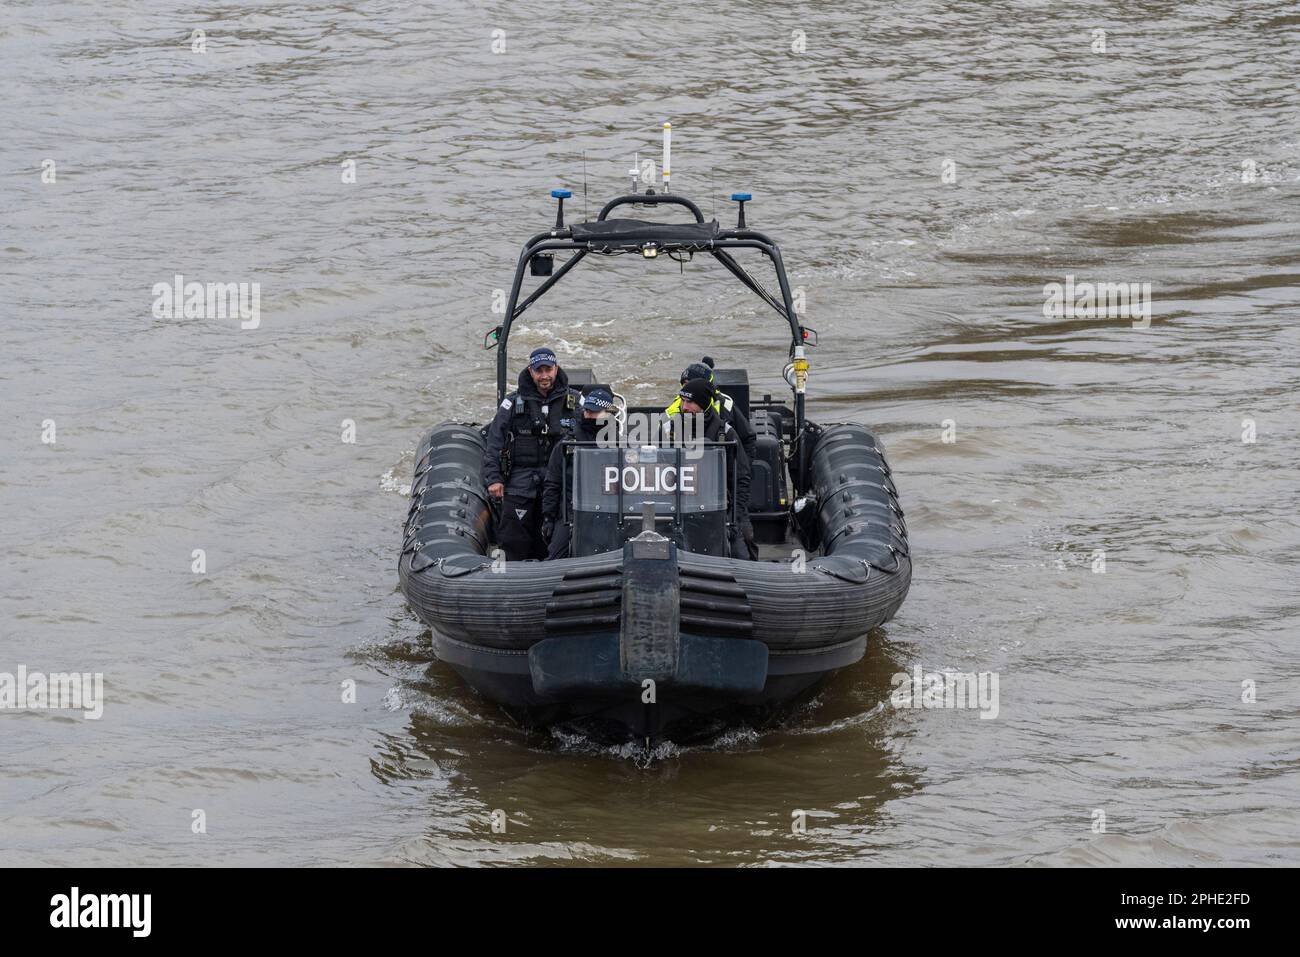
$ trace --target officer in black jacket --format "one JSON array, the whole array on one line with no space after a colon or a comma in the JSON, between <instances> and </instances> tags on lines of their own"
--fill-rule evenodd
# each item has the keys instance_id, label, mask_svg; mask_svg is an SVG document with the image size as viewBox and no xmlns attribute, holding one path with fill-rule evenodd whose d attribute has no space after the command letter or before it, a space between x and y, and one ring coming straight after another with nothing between
<instances>
[{"instance_id":1,"label":"officer in black jacket","mask_svg":"<svg viewBox=\"0 0 1300 957\"><path fill-rule=\"evenodd\" d=\"M571 534L570 526L560 520L563 508L562 496L567 488L570 492L574 488L573 469L573 448L566 442L561 442L552 449L544 486L542 514L542 537L549 542L548 560L568 557ZM604 388L593 388L580 401L582 411L570 436L575 442L597 442L608 420L607 416L617 411L612 394Z\"/></svg>"},{"instance_id":2,"label":"officer in black jacket","mask_svg":"<svg viewBox=\"0 0 1300 957\"><path fill-rule=\"evenodd\" d=\"M750 459L734 428L718 410L716 403L716 390L706 378L695 378L684 383L677 395L676 412L670 415L666 427L671 435L677 435L682 426L681 419L683 415L703 414L703 438L708 441L728 441L733 443L727 447L728 472L735 471L735 492L733 500L737 522L730 544L732 557L755 560L758 556L751 523L748 517L751 477Z\"/></svg>"},{"instance_id":3,"label":"officer in black jacket","mask_svg":"<svg viewBox=\"0 0 1300 957\"><path fill-rule=\"evenodd\" d=\"M692 379L706 379L714 389L713 408L720 414L724 421L732 427L751 462L755 459L757 451L757 436L751 424L730 395L717 388L714 372L714 359L705 355L700 362L689 364L681 375L678 383L682 385ZM677 396L665 411L671 416L680 410L681 398Z\"/></svg>"},{"instance_id":4,"label":"officer in black jacket","mask_svg":"<svg viewBox=\"0 0 1300 957\"><path fill-rule=\"evenodd\" d=\"M544 476L552 448L574 424L579 391L570 387L552 349L542 346L531 353L528 366L519 374L517 391L506 396L490 426L483 461L483 472L489 495L502 501L495 539L510 561L546 558L547 548L541 536L541 500Z\"/></svg>"}]
</instances>

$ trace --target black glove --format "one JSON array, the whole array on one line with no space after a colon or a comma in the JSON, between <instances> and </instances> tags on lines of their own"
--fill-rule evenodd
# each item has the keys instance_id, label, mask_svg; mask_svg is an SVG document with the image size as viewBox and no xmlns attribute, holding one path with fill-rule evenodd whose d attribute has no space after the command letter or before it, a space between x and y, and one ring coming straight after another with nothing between
<instances>
[{"instance_id":1,"label":"black glove","mask_svg":"<svg viewBox=\"0 0 1300 957\"><path fill-rule=\"evenodd\" d=\"M550 519L545 519L541 526L541 535L543 540L548 544L550 543L553 535L554 527L554 521Z\"/></svg>"}]
</instances>

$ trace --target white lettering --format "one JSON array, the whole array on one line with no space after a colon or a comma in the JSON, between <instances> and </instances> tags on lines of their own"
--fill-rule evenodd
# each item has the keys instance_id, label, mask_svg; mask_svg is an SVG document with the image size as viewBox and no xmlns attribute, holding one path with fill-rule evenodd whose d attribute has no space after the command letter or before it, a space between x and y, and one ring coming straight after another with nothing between
<instances>
[{"instance_id":1,"label":"white lettering","mask_svg":"<svg viewBox=\"0 0 1300 957\"><path fill-rule=\"evenodd\" d=\"M50 901L51 906L50 925L56 928L131 928L135 938L148 937L151 932L151 894L119 894L81 895L78 887L73 886L70 894L54 895Z\"/></svg>"},{"instance_id":2,"label":"white lettering","mask_svg":"<svg viewBox=\"0 0 1300 957\"><path fill-rule=\"evenodd\" d=\"M604 466L603 487L604 494L614 494L620 482L625 493L658 494L676 493L679 489L684 494L696 494L696 466L692 465L679 467L665 464L643 464L638 466L628 465L620 469L616 466Z\"/></svg>"}]
</instances>

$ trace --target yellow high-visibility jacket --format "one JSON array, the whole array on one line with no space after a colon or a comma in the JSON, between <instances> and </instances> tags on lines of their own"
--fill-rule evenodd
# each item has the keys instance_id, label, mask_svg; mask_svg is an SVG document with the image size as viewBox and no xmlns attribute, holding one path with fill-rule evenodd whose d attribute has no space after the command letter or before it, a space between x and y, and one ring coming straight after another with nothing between
<instances>
[{"instance_id":1,"label":"yellow high-visibility jacket","mask_svg":"<svg viewBox=\"0 0 1300 957\"><path fill-rule=\"evenodd\" d=\"M721 412L723 407L729 411L733 408L733 399L728 395L720 391L715 393L715 398L711 404L715 412ZM671 416L679 414L681 410L681 397L677 396L669 406L665 408L665 413Z\"/></svg>"}]
</instances>

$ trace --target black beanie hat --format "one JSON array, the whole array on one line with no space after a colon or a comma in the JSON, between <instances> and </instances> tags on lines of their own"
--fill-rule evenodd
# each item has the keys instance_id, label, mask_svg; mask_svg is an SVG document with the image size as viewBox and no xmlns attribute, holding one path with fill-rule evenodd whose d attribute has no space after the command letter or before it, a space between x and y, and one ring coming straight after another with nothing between
<instances>
[{"instance_id":1,"label":"black beanie hat","mask_svg":"<svg viewBox=\"0 0 1300 957\"><path fill-rule=\"evenodd\" d=\"M684 370L679 379L679 383L683 384L692 379L704 379L711 382L713 378L713 372L712 368L702 363L692 363Z\"/></svg>"},{"instance_id":2,"label":"black beanie hat","mask_svg":"<svg viewBox=\"0 0 1300 957\"><path fill-rule=\"evenodd\" d=\"M703 409L709 408L715 397L715 391L712 385L705 379L697 378L686 381L677 394L681 398L694 402Z\"/></svg>"}]
</instances>

